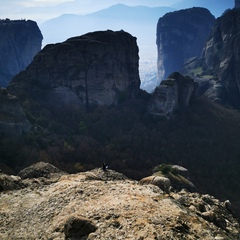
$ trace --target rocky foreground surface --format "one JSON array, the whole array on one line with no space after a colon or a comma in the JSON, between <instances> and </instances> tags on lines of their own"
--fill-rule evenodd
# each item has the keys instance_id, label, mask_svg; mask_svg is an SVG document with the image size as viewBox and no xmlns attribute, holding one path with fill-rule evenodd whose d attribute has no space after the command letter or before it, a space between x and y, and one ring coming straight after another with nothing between
<instances>
[{"instance_id":1,"label":"rocky foreground surface","mask_svg":"<svg viewBox=\"0 0 240 240\"><path fill-rule=\"evenodd\" d=\"M91 239L130 239L134 240L151 239L192 239L211 240L240 239L239 224L232 214L230 201L222 202L209 195L202 195L196 192L191 193L183 189L177 192L172 189L169 193L164 192L158 187L154 185L140 185L138 181L129 180L123 175L111 170L95 169L89 172L74 174L66 174L60 171L55 171L51 175L47 175L45 171L38 171L39 177L42 172L42 177L34 178L27 178L27 174L32 174L29 169L18 176L9 176L5 174L0 174L1 191L0 196L0 239ZM16 190L6 190L8 188L12 188Z\"/></svg>"}]
</instances>

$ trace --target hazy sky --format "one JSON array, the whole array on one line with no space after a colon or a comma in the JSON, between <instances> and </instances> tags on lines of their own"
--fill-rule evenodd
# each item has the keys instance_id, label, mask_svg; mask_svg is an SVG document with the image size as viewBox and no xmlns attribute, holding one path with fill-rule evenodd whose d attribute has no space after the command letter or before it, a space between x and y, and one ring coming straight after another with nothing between
<instances>
[{"instance_id":1,"label":"hazy sky","mask_svg":"<svg viewBox=\"0 0 240 240\"><path fill-rule=\"evenodd\" d=\"M31 19L40 22L60 15L65 13L80 14L85 14L93 12L110 6L117 3L122 3L128 5L134 5L157 6L169 6L179 1L180 0L0 0L0 18L2 19L6 18L15 19Z\"/></svg>"}]
</instances>

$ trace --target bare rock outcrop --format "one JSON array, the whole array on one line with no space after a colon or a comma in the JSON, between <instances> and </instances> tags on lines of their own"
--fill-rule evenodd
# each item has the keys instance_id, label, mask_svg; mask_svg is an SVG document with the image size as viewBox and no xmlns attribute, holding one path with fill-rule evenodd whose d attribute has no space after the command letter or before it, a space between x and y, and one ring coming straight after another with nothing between
<instances>
[{"instance_id":1,"label":"bare rock outcrop","mask_svg":"<svg viewBox=\"0 0 240 240\"><path fill-rule=\"evenodd\" d=\"M38 51L39 52L41 50L42 42L43 37L35 21L26 20L11 20L7 19L5 20L0 20L0 33L1 37L0 44L0 52L1 56L0 61L0 86L6 87L12 78L21 71L25 69L32 60Z\"/></svg>"},{"instance_id":2,"label":"bare rock outcrop","mask_svg":"<svg viewBox=\"0 0 240 240\"><path fill-rule=\"evenodd\" d=\"M185 190L178 192L163 193L157 186L151 185L141 185L136 181L127 179L123 180L88 180L86 172L76 174L63 175L58 181L48 185L42 185L33 188L31 185L23 189L11 191L0 192L0 239L11 239L86 239L90 240L111 239L125 240L156 239L177 239L181 240L202 239L210 240L225 239L238 240L240 236L239 225L237 221L227 207L225 203L220 201L209 195L202 195L198 193L190 193Z\"/></svg>"},{"instance_id":3,"label":"bare rock outcrop","mask_svg":"<svg viewBox=\"0 0 240 240\"><path fill-rule=\"evenodd\" d=\"M118 102L135 96L140 89L140 80L138 70L138 49L135 38L128 33L123 31L115 31L108 30L106 31L93 32L82 36L71 38L62 43L48 45L41 51L36 56L33 61L26 70L17 75L13 80L9 88L14 94L23 98L31 97L40 101L48 107L57 108L67 106L73 106L75 107L84 106L88 108L92 106L118 104Z\"/></svg>"},{"instance_id":4,"label":"bare rock outcrop","mask_svg":"<svg viewBox=\"0 0 240 240\"><path fill-rule=\"evenodd\" d=\"M163 164L156 166L153 170L153 175L151 176L153 179L158 177L162 178L166 178L169 179L169 186L168 190L174 190L179 191L183 189L186 189L191 192L196 191L196 187L195 186L189 179L188 170L185 168L181 166L177 165L165 164L163 162Z\"/></svg>"},{"instance_id":5,"label":"bare rock outcrop","mask_svg":"<svg viewBox=\"0 0 240 240\"><path fill-rule=\"evenodd\" d=\"M214 23L215 19L213 15L207 9L203 8L194 7L194 8L172 12L165 15L159 19L157 26L157 36L158 58L158 77L160 81L164 79L173 72L180 70L187 59L194 57L200 57L204 45Z\"/></svg>"},{"instance_id":6,"label":"bare rock outcrop","mask_svg":"<svg viewBox=\"0 0 240 240\"><path fill-rule=\"evenodd\" d=\"M173 73L157 87L151 97L151 100L148 107L149 108L149 112L155 115L163 116L169 118L173 115L174 111L178 110L182 110L186 109L189 105L191 99L194 95L196 85L194 82L194 80L186 76L186 78L177 72Z\"/></svg>"},{"instance_id":7,"label":"bare rock outcrop","mask_svg":"<svg viewBox=\"0 0 240 240\"><path fill-rule=\"evenodd\" d=\"M21 180L21 178L17 176L9 175L2 173L0 173L0 192L10 190L15 190L20 189L25 187L25 185Z\"/></svg>"},{"instance_id":8,"label":"bare rock outcrop","mask_svg":"<svg viewBox=\"0 0 240 240\"><path fill-rule=\"evenodd\" d=\"M107 181L111 180L112 181L123 180L127 180L128 178L123 174L110 169L104 170L101 168L97 168L90 171L86 172L86 179L89 180L98 180Z\"/></svg>"},{"instance_id":9,"label":"bare rock outcrop","mask_svg":"<svg viewBox=\"0 0 240 240\"><path fill-rule=\"evenodd\" d=\"M63 175L67 174L66 173L49 163L43 162L39 162L37 163L32 165L26 168L25 168L18 173L18 177L19 176L22 178L20 179L34 178L38 178L42 177L49 178L55 176L61 177L59 176Z\"/></svg>"}]
</instances>

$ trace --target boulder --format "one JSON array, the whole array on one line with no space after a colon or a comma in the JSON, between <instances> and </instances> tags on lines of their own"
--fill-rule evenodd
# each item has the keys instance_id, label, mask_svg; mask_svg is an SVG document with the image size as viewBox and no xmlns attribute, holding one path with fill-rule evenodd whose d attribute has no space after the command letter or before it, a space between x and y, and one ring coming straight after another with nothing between
<instances>
[{"instance_id":1,"label":"boulder","mask_svg":"<svg viewBox=\"0 0 240 240\"><path fill-rule=\"evenodd\" d=\"M126 180L128 179L124 174L117 172L113 170L108 169L104 171L102 168L97 168L90 171L86 172L86 180L101 180L105 181L109 180L113 181Z\"/></svg>"},{"instance_id":2,"label":"boulder","mask_svg":"<svg viewBox=\"0 0 240 240\"><path fill-rule=\"evenodd\" d=\"M157 32L158 64L158 80L160 81L164 79L171 73L175 71L179 71L188 59L194 57L200 57L205 43L208 36L215 21L215 17L205 8L194 7L189 9L182 10L169 13L160 18L157 25Z\"/></svg>"},{"instance_id":3,"label":"boulder","mask_svg":"<svg viewBox=\"0 0 240 240\"><path fill-rule=\"evenodd\" d=\"M0 86L5 87L9 84L10 80L17 74L28 66L38 51L39 52L41 49L42 41L43 37L38 27L36 22L29 20L11 20L7 19L5 20L0 20L0 33L1 37L0 42L0 52L1 56L0 61Z\"/></svg>"},{"instance_id":4,"label":"boulder","mask_svg":"<svg viewBox=\"0 0 240 240\"><path fill-rule=\"evenodd\" d=\"M173 190L183 191L184 190L189 191L191 192L196 190L196 188L193 183L189 180L188 171L187 169L183 167L178 165L174 165L168 164L163 163L163 164L156 166L153 170L153 176L165 177L169 179L171 183L171 188L172 186Z\"/></svg>"},{"instance_id":5,"label":"boulder","mask_svg":"<svg viewBox=\"0 0 240 240\"><path fill-rule=\"evenodd\" d=\"M177 165L172 165L171 167L175 172L176 170L176 173L181 175L185 177L186 178L190 177L189 176L188 170L185 168L181 166Z\"/></svg>"},{"instance_id":6,"label":"boulder","mask_svg":"<svg viewBox=\"0 0 240 240\"><path fill-rule=\"evenodd\" d=\"M157 186L162 190L166 192L169 192L170 185L171 183L169 179L165 177L155 176L150 176L146 177L142 179L141 179L139 183L142 185L151 184Z\"/></svg>"},{"instance_id":7,"label":"boulder","mask_svg":"<svg viewBox=\"0 0 240 240\"><path fill-rule=\"evenodd\" d=\"M25 186L22 182L20 177L11 175L7 175L7 174L0 173L0 192L3 191L12 190L16 190L24 188Z\"/></svg>"}]
</instances>

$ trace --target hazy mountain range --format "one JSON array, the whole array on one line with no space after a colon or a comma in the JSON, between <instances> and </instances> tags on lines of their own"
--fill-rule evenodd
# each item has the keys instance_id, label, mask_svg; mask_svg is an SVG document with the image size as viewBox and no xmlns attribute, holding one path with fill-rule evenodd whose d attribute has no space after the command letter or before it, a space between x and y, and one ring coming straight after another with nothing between
<instances>
[{"instance_id":1,"label":"hazy mountain range","mask_svg":"<svg viewBox=\"0 0 240 240\"><path fill-rule=\"evenodd\" d=\"M41 30L44 37L44 44L49 43L59 42L63 41L72 36L81 35L88 32L99 30L107 30L105 29L118 30L122 29L128 32L137 37L139 46L148 45L155 45L155 37L156 25L159 18L163 15L168 12L174 11L174 8L164 7L156 7L136 6L134 7L121 4L117 4L108 8L98 11L94 13L85 15L65 14L53 19L51 19L40 25Z\"/></svg>"},{"instance_id":2,"label":"hazy mountain range","mask_svg":"<svg viewBox=\"0 0 240 240\"><path fill-rule=\"evenodd\" d=\"M136 0L129 2L129 0L115 1L111 1L112 6L108 7L109 3L109 0L105 0L101 1L101 5L93 3L93 1L81 1L81 3L76 1L63 3L54 7L28 8L24 9L23 12L31 11L32 15L35 12L44 12L57 11L65 13L55 18L50 19L41 24L40 27L44 37L44 44L63 41L70 37L92 31L108 29L116 30L123 29L129 32L138 38L138 44L141 46L155 45L156 28L157 20L165 14L165 13L180 9L196 6L205 7L209 9L213 15L218 16L222 14L227 9L233 7L233 2L224 0L217 1L195 0L168 1L169 7L158 5L166 5L166 1L161 1L152 0L148 1L142 0ZM107 6L103 9L98 11L83 15L75 14L78 12L84 11L84 9L90 9L93 11L100 8L100 6ZM117 2L121 2L127 5L119 4L113 5Z\"/></svg>"},{"instance_id":3,"label":"hazy mountain range","mask_svg":"<svg viewBox=\"0 0 240 240\"><path fill-rule=\"evenodd\" d=\"M212 1L204 0L140 0L103 0L99 1L91 0L61 0L42 1L40 0L36 1L30 0L1 0L0 13L2 18L6 17L11 18L25 18L32 19L36 21L41 22L51 18L59 16L65 13L80 14L85 14L92 13L96 11L100 10L119 3L131 6L135 6L140 5L152 7L166 6L171 7L177 9L186 8L196 6L208 7L215 16L219 16L225 8L232 8L234 4L234 0L210 0Z\"/></svg>"}]
</instances>

